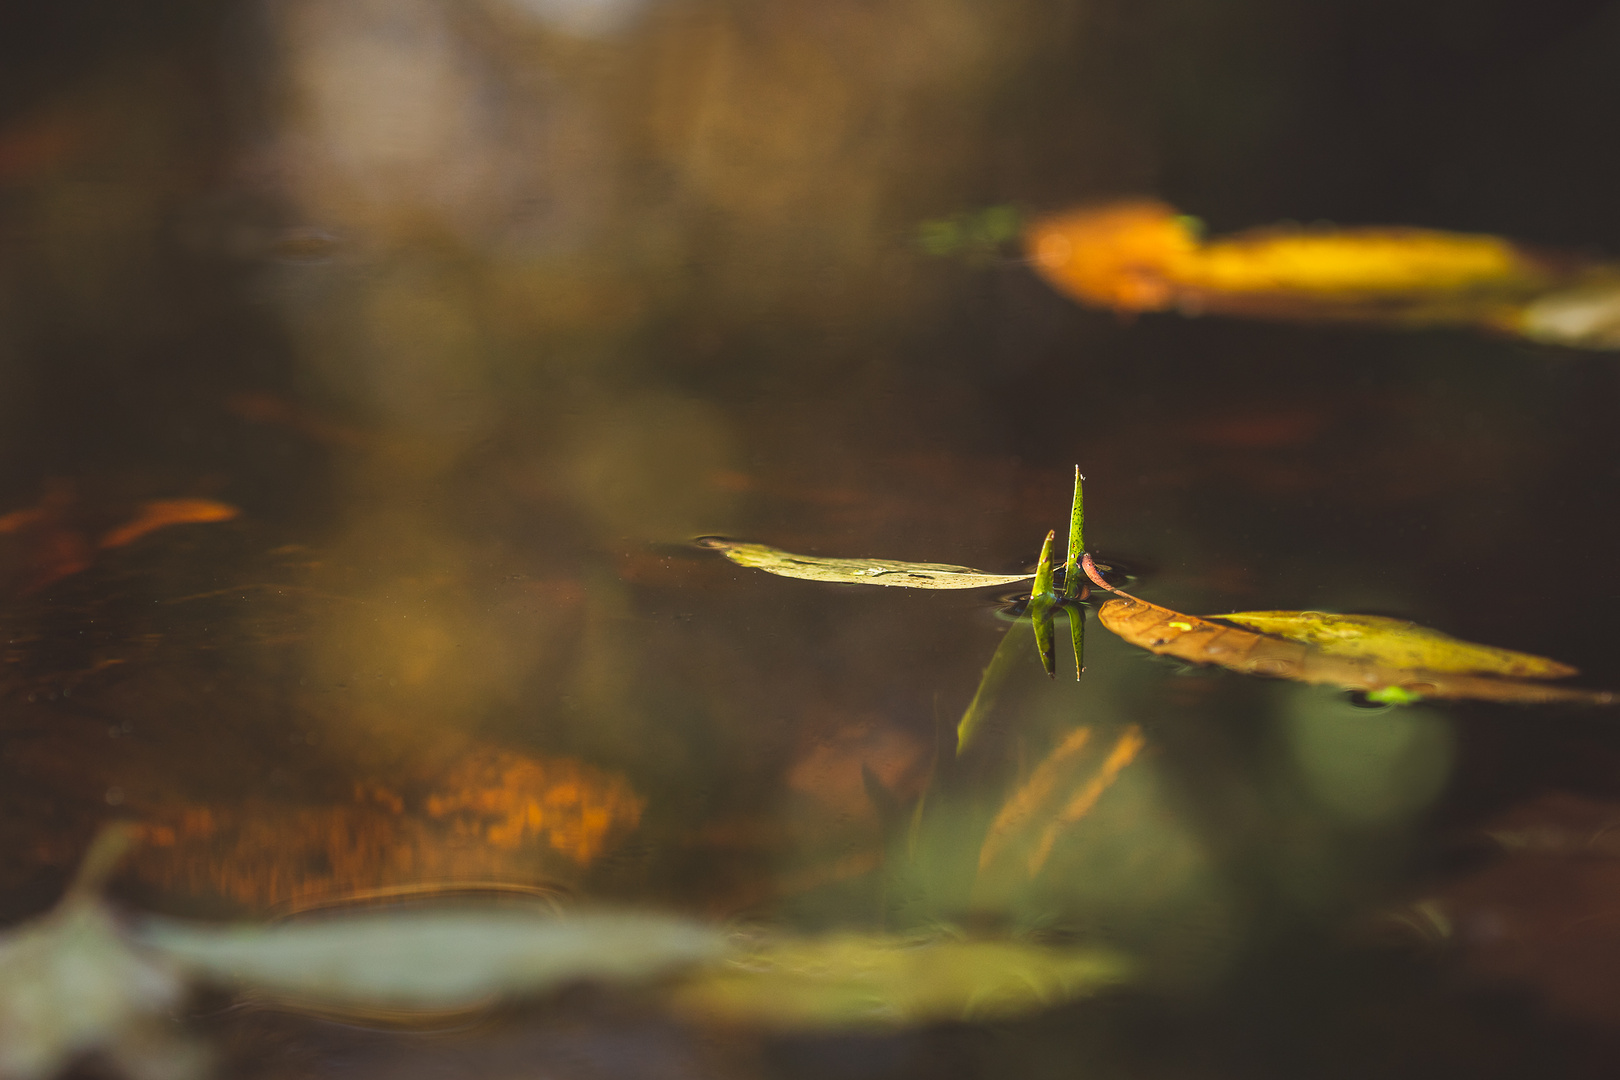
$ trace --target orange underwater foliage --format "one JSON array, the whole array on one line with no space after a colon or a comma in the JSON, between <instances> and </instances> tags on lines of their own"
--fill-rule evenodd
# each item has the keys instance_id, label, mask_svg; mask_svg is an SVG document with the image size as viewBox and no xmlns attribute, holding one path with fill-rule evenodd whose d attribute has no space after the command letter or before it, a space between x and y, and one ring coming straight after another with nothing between
<instances>
[{"instance_id":1,"label":"orange underwater foliage","mask_svg":"<svg viewBox=\"0 0 1620 1080\"><path fill-rule=\"evenodd\" d=\"M645 803L624 778L571 759L526 757L509 751L485 749L459 762L425 798L409 798L375 782L357 782L351 802L320 806L259 802L211 806L180 804L152 808L143 827L146 844L132 864L136 874L150 884L179 895L224 897L253 909L325 901L384 889L464 883L535 884L589 865L613 843L638 825Z\"/></svg>"},{"instance_id":2,"label":"orange underwater foliage","mask_svg":"<svg viewBox=\"0 0 1620 1080\"><path fill-rule=\"evenodd\" d=\"M617 826L638 824L645 803L622 778L569 759L536 759L503 752L493 757L476 757L465 762L448 777L445 792L428 797L425 810L430 817L454 822L458 831L475 833L492 846L511 849L542 838L550 847L584 866L603 851L609 832Z\"/></svg>"}]
</instances>

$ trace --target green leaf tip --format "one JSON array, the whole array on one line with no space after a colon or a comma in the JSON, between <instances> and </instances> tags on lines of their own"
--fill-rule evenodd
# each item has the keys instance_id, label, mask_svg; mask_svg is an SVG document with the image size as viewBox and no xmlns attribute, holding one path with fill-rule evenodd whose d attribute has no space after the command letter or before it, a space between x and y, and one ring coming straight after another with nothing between
<instances>
[{"instance_id":1,"label":"green leaf tip","mask_svg":"<svg viewBox=\"0 0 1620 1080\"><path fill-rule=\"evenodd\" d=\"M1053 591L1053 577L1052 550L1055 538L1055 531L1050 529L1044 540L1033 586L1028 612L1033 621L1037 647L1043 667L1048 675L1055 677L1055 663L1053 637L1053 618L1059 599Z\"/></svg>"},{"instance_id":2,"label":"green leaf tip","mask_svg":"<svg viewBox=\"0 0 1620 1080\"><path fill-rule=\"evenodd\" d=\"M1084 534L1083 477L1077 464L1074 470L1074 484L1063 595L1068 599L1078 599L1081 586L1080 560L1084 552Z\"/></svg>"},{"instance_id":3,"label":"green leaf tip","mask_svg":"<svg viewBox=\"0 0 1620 1080\"><path fill-rule=\"evenodd\" d=\"M1410 705L1423 701L1423 695L1397 685L1390 685L1367 692L1365 696L1367 700L1375 703L1391 705Z\"/></svg>"}]
</instances>

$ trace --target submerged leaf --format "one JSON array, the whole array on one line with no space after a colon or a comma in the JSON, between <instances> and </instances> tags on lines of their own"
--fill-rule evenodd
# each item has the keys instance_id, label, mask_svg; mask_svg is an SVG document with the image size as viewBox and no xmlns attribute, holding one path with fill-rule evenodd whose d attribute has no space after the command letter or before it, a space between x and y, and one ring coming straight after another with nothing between
<instances>
[{"instance_id":1,"label":"submerged leaf","mask_svg":"<svg viewBox=\"0 0 1620 1080\"><path fill-rule=\"evenodd\" d=\"M697 542L703 546L719 551L735 563L785 577L842 583L882 585L922 589L965 589L1004 585L1031 580L1035 574L1000 575L988 574L971 568L946 564L904 562L891 560L826 558L795 554L760 544L745 543L710 537Z\"/></svg>"},{"instance_id":2,"label":"submerged leaf","mask_svg":"<svg viewBox=\"0 0 1620 1080\"><path fill-rule=\"evenodd\" d=\"M1210 616L1257 631L1310 645L1322 653L1368 660L1403 669L1422 669L1435 672L1488 674L1537 679L1559 678L1579 674L1575 668L1547 658L1464 641L1405 620L1373 615L1335 614L1312 611L1259 611Z\"/></svg>"},{"instance_id":3,"label":"submerged leaf","mask_svg":"<svg viewBox=\"0 0 1620 1080\"><path fill-rule=\"evenodd\" d=\"M1619 700L1614 692L1566 688L1487 676L1398 667L1368 660L1334 655L1305 644L1215 623L1116 592L1116 597L1100 607L1098 617L1105 627L1134 644L1153 652L1198 664L1214 664L1243 673L1363 691L1388 701L1424 698L1476 699L1529 704L1562 702L1609 705Z\"/></svg>"},{"instance_id":4,"label":"submerged leaf","mask_svg":"<svg viewBox=\"0 0 1620 1080\"><path fill-rule=\"evenodd\" d=\"M354 914L272 926L213 927L161 919L149 919L136 928L138 942L202 978L304 1007L327 1008L465 1009L502 995L540 993L574 981L643 982L694 963L716 959L725 951L724 935L709 926L670 916L638 913L575 913L559 916L503 911L461 911Z\"/></svg>"},{"instance_id":5,"label":"submerged leaf","mask_svg":"<svg viewBox=\"0 0 1620 1080\"><path fill-rule=\"evenodd\" d=\"M953 941L919 942L877 936L843 935L829 938L769 943L737 957L723 967L701 973L677 989L675 1003L682 1011L703 1017L795 1029L848 1027L877 1028L950 1020L1004 1018L1059 1004L1125 981L1130 973L1128 961L1117 953L1099 949L1049 948L1015 941Z\"/></svg>"},{"instance_id":6,"label":"submerged leaf","mask_svg":"<svg viewBox=\"0 0 1620 1080\"><path fill-rule=\"evenodd\" d=\"M983 896L1005 886L1009 878L1034 878L1044 867L1060 834L1087 814L1146 744L1139 728L1131 724L1121 734L1102 763L1082 784L1080 774L1091 731L1085 727L1074 729L1035 769L1021 787L1006 801L989 828L979 854L976 894ZM998 866L1008 852L1015 854L1017 865Z\"/></svg>"}]
</instances>

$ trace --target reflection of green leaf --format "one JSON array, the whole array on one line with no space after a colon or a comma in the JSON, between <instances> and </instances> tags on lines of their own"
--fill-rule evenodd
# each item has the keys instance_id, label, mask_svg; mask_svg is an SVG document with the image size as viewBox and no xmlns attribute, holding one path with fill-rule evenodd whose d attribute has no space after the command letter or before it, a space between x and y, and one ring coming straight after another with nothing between
<instances>
[{"instance_id":1,"label":"reflection of green leaf","mask_svg":"<svg viewBox=\"0 0 1620 1080\"><path fill-rule=\"evenodd\" d=\"M1547 658L1464 641L1412 622L1381 616L1325 613L1313 611L1260 611L1211 616L1255 631L1305 643L1326 654L1364 659L1392 667L1454 673L1492 674L1525 678L1559 678L1577 674L1577 669Z\"/></svg>"},{"instance_id":2,"label":"reflection of green leaf","mask_svg":"<svg viewBox=\"0 0 1620 1080\"><path fill-rule=\"evenodd\" d=\"M1066 609L1071 635L1071 641L1075 657L1076 677L1078 682L1085 670L1084 663L1085 617L1084 609L1076 605L1070 605Z\"/></svg>"},{"instance_id":3,"label":"reflection of green leaf","mask_svg":"<svg viewBox=\"0 0 1620 1080\"><path fill-rule=\"evenodd\" d=\"M1006 632L982 675L974 696L958 724L956 738L958 756L963 755L980 735L986 720L994 708L1002 688L1015 667L1018 652L1027 647L1028 639L1023 637L1023 622L1021 620Z\"/></svg>"},{"instance_id":4,"label":"reflection of green leaf","mask_svg":"<svg viewBox=\"0 0 1620 1080\"><path fill-rule=\"evenodd\" d=\"M1050 948L1014 941L939 941L922 943L889 937L843 935L828 938L767 943L736 958L723 967L700 973L676 989L675 1003L682 1011L708 1018L758 1023L781 1028L882 1027L947 1020L1004 1018L1043 1008L1118 984L1129 977L1129 964L1120 954L1100 949Z\"/></svg>"},{"instance_id":5,"label":"reflection of green leaf","mask_svg":"<svg viewBox=\"0 0 1620 1080\"><path fill-rule=\"evenodd\" d=\"M723 936L712 928L675 917L638 913L575 912L559 916L506 911L462 910L353 914L271 926L211 927L153 918L140 925L137 940L202 978L304 1007L326 1008L455 1010L469 1008L499 995L537 993L580 979L620 983L644 981L688 964L718 958L726 947Z\"/></svg>"},{"instance_id":6,"label":"reflection of green leaf","mask_svg":"<svg viewBox=\"0 0 1620 1080\"><path fill-rule=\"evenodd\" d=\"M1030 580L1034 574L1001 575L989 574L971 568L946 564L904 562L891 560L826 558L794 554L764 545L738 542L716 538L704 538L699 544L719 551L735 563L781 576L830 582L880 585L924 589L965 589L1004 585Z\"/></svg>"}]
</instances>

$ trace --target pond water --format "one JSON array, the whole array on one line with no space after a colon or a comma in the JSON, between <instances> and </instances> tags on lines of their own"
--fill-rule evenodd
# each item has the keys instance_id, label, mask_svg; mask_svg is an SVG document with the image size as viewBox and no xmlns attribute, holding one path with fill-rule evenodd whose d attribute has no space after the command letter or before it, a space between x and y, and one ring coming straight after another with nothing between
<instances>
[{"instance_id":1,"label":"pond water","mask_svg":"<svg viewBox=\"0 0 1620 1080\"><path fill-rule=\"evenodd\" d=\"M89 0L0 17L0 515L0 919L19 925L53 907L102 826L131 820L143 836L107 886L118 909L209 923L266 920L384 897L536 896L546 905L669 913L744 935L1106 951L1126 974L1045 985L1046 1006L1009 1008L944 989L905 1023L813 1023L831 1004L670 1005L668 985L570 986L450 1020L361 1017L205 989L175 1019L226 1077L1603 1076L1620 1060L1620 737L1615 710L1446 703L1367 709L1342 692L1176 665L1090 625L1083 681L1043 675L1033 648L1006 649L986 759L958 767L950 738L1012 622L997 591L925 592L786 580L733 565L692 539L723 534L806 553L944 562L1021 574L1067 517L1071 468L1086 472L1089 544L1135 574L1134 593L1187 613L1294 608L1379 613L1575 664L1581 686L1620 688L1613 627L1620 359L1461 331L1406 332L1088 311L1047 289L1011 245L931 255L924 225L1002 205L1030 213L1125 194L1162 196L1223 232L1285 220L1428 225L1620 256L1615 190L1620 20L1607 4L1017 3L423 0L123 6ZM984 847L987 829L1050 762L1064 793L1001 849Z\"/></svg>"}]
</instances>

